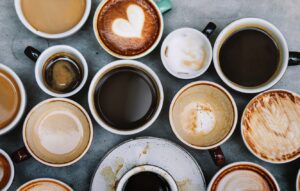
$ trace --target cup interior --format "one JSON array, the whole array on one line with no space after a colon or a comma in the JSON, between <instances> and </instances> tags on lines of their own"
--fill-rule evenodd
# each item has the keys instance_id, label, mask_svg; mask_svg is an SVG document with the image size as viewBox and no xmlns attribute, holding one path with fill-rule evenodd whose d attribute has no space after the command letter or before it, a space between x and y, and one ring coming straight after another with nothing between
<instances>
[{"instance_id":1,"label":"cup interior","mask_svg":"<svg viewBox=\"0 0 300 191\"><path fill-rule=\"evenodd\" d=\"M86 0L86 6L84 14L78 24L69 30L65 32L57 34L51 34L39 31L32 26L30 24L26 19L23 13L21 3L22 0L14 0L15 6L16 11L19 18L23 25L29 30L35 34L41 37L51 39L57 39L64 38L73 34L77 32L84 24L88 18L91 8L91 0Z\"/></svg>"},{"instance_id":2,"label":"cup interior","mask_svg":"<svg viewBox=\"0 0 300 191\"><path fill-rule=\"evenodd\" d=\"M214 65L217 72L221 79L231 88L244 93L257 93L265 90L271 87L279 81L283 75L287 67L289 55L288 51L288 47L285 39L281 32L272 24L264 20L255 18L244 18L246 19L241 19L234 22L227 26L219 35L214 45L213 55ZM233 82L226 77L222 70L220 66L220 62L219 57L220 50L224 42L232 35L238 31L245 29L249 29L250 28L256 28L261 30L267 33L271 37L278 47L280 54L279 61L279 65L272 77L266 82L258 86L254 87L250 87L242 86L238 84Z\"/></svg>"},{"instance_id":3,"label":"cup interior","mask_svg":"<svg viewBox=\"0 0 300 191\"><path fill-rule=\"evenodd\" d=\"M46 93L51 96L56 97L69 97L76 94L77 93L81 90L86 82L88 75L88 66L86 61L82 54L76 49L72 47L65 45L56 45L58 46L53 46L49 48L42 52L42 53L39 57L36 63L35 70L35 72L36 80L40 88ZM43 78L43 70L44 66L49 58L58 53L67 53L73 56L80 61L81 66L82 64L83 77L81 82L77 88L70 92L66 93L57 93L47 88Z\"/></svg>"},{"instance_id":4,"label":"cup interior","mask_svg":"<svg viewBox=\"0 0 300 191\"><path fill-rule=\"evenodd\" d=\"M13 70L6 66L2 64L0 64L0 70L2 70L6 72L13 77L17 84L19 89L20 95L20 103L19 110L13 121L5 127L1 129L0 130L0 135L6 134L7 133L11 130L17 125L25 111L27 100L26 92L24 86L22 82L18 76Z\"/></svg>"},{"instance_id":5,"label":"cup interior","mask_svg":"<svg viewBox=\"0 0 300 191\"><path fill-rule=\"evenodd\" d=\"M0 149L0 154L4 156L7 160L9 162L11 173L11 175L7 184L2 190L4 191L8 190L12 183L14 178L15 172L14 166L12 161L8 154L4 151L4 150Z\"/></svg>"}]
</instances>

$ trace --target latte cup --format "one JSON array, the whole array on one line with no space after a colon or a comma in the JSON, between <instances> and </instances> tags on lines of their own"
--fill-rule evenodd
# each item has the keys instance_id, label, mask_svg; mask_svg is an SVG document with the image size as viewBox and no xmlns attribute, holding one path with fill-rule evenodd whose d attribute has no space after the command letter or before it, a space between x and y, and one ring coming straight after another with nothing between
<instances>
[{"instance_id":1,"label":"latte cup","mask_svg":"<svg viewBox=\"0 0 300 191\"><path fill-rule=\"evenodd\" d=\"M12 77L12 78L16 83L18 90L19 88L20 98L19 103L19 108L13 120L8 124L3 127L0 128L0 136L5 134L12 130L18 124L22 117L25 111L27 101L27 97L26 92L24 86L22 82L18 76L13 70L6 66L2 64L0 64L0 71L2 70ZM3 91L5 90L0 90Z\"/></svg>"},{"instance_id":2,"label":"latte cup","mask_svg":"<svg viewBox=\"0 0 300 191\"><path fill-rule=\"evenodd\" d=\"M77 103L69 99L63 98L52 98L41 102L34 107L28 114L24 122L22 134L25 147L22 148L16 151L11 155L14 162L19 163L24 161L32 157L42 164L52 167L63 167L71 165L79 161L88 151L91 145L93 137L93 125L89 116L85 109Z\"/></svg>"},{"instance_id":3,"label":"latte cup","mask_svg":"<svg viewBox=\"0 0 300 191\"><path fill-rule=\"evenodd\" d=\"M236 104L233 98L227 90L221 86L215 83L207 81L196 81L185 86L174 96L169 109L169 119L172 130L178 139L186 145L197 150L208 150L213 160L218 167L225 163L225 157L220 146L230 138L236 127L238 116L238 112Z\"/></svg>"},{"instance_id":4,"label":"latte cup","mask_svg":"<svg viewBox=\"0 0 300 191\"><path fill-rule=\"evenodd\" d=\"M2 190L0 185L0 189L3 191L7 191L10 187L13 181L15 173L15 171L13 163L10 157L4 150L0 149L0 155L4 156L4 157L7 161L9 165L9 168L11 169L6 169L7 170L9 170L9 177L6 184L5 183L3 188L2 186ZM1 169L3 164L1 160L0 161L0 172L2 173L0 179L0 184L2 184L3 179L6 175L6 174L5 169L2 169Z\"/></svg>"},{"instance_id":5,"label":"latte cup","mask_svg":"<svg viewBox=\"0 0 300 191\"><path fill-rule=\"evenodd\" d=\"M151 172L156 174L162 177L168 184L170 188L170 190L174 191L178 191L178 188L176 183L172 176L167 172L161 168L151 165L141 165L143 166L139 166L135 167L124 174L118 182L117 184L116 191L123 191L125 187L128 180L133 176L139 173L146 172Z\"/></svg>"},{"instance_id":6,"label":"latte cup","mask_svg":"<svg viewBox=\"0 0 300 191\"><path fill-rule=\"evenodd\" d=\"M97 24L99 15L102 9L107 3L111 1L112 0L102 0L98 6L94 15L93 24L94 33L98 42L105 51L111 55L118 58L123 59L137 59L145 56L152 52L156 47L160 41L161 38L163 33L164 25L163 16L162 14L168 11L172 8L172 5L170 0L159 0L157 3L152 0L145 0L148 2L153 6L155 10L159 17L159 23L160 21L158 36L149 48L137 54L128 56L117 53L109 48L104 42L104 40L100 37ZM129 17L134 18L144 18L140 15L136 15L134 12L133 16L129 16L128 14L131 14L131 12L127 10L127 16L129 19ZM129 24L132 26L137 26L137 24ZM120 11L121 12L119 8L118 11ZM123 26L121 28L125 29L123 27ZM123 39L123 41L127 41L125 40ZM143 29L142 27L141 30Z\"/></svg>"},{"instance_id":7,"label":"latte cup","mask_svg":"<svg viewBox=\"0 0 300 191\"><path fill-rule=\"evenodd\" d=\"M30 188L32 188L35 190L49 190L47 189L55 190L72 191L73 191L73 189L65 183L61 181L51 178L38 178L33 180L32 180L25 183L16 190L19 191L29 191L33 190Z\"/></svg>"},{"instance_id":8,"label":"latte cup","mask_svg":"<svg viewBox=\"0 0 300 191\"><path fill-rule=\"evenodd\" d=\"M242 190L251 190L255 188L255 190L274 191L280 191L279 185L274 177L268 170L257 164L249 162L237 162L228 165L224 167L216 173L210 182L208 186L207 191L230 191L238 188Z\"/></svg>"},{"instance_id":9,"label":"latte cup","mask_svg":"<svg viewBox=\"0 0 300 191\"><path fill-rule=\"evenodd\" d=\"M264 91L270 88L278 82L283 76L288 66L293 65L300 65L300 52L289 52L289 50L286 39L283 35L274 25L267 21L262 19L256 18L245 18L235 21L223 29L217 38L214 45L213 52L213 58L214 66L219 76L223 81L225 83L231 88L237 91L244 93L256 93ZM236 32L248 28L257 28L267 33L278 46L280 56L279 61L279 65L271 78L266 82L260 85L253 87L248 87L239 85L233 82L226 77L220 66L220 62L219 58L220 54L220 50L225 41L233 34Z\"/></svg>"},{"instance_id":10,"label":"latte cup","mask_svg":"<svg viewBox=\"0 0 300 191\"><path fill-rule=\"evenodd\" d=\"M81 90L85 84L88 76L88 65L83 55L76 49L70 46L64 45L57 45L48 48L41 53L41 52L34 48L30 46L27 47L24 52L26 56L35 62L35 75L36 81L39 87L47 94L54 97L58 97L61 98L73 96ZM74 89L66 93L59 93L52 90L47 87L46 84L43 74L43 71L47 62L47 60L56 54L60 54L61 53L66 53L78 60L79 64L81 65L82 77L81 81L78 86Z\"/></svg>"},{"instance_id":11,"label":"latte cup","mask_svg":"<svg viewBox=\"0 0 300 191\"><path fill-rule=\"evenodd\" d=\"M33 33L38 36L49 39L59 39L68 37L80 30L80 29L84 24L87 20L90 13L92 1L90 0L85 0L86 4L86 6L84 12L84 13L81 19L75 26L68 30L64 32L56 34L52 34L43 32L38 30L31 25L27 20L22 10L21 1L23 0L14 0L15 8L17 14L19 19L26 28ZM33 7L36 5L32 5Z\"/></svg>"}]
</instances>

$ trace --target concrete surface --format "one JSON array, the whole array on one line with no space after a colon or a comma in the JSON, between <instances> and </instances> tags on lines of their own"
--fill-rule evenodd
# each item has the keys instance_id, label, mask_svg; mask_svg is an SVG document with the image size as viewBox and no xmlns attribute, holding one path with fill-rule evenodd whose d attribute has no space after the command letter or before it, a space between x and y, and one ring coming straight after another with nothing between
<instances>
[{"instance_id":1,"label":"concrete surface","mask_svg":"<svg viewBox=\"0 0 300 191\"><path fill-rule=\"evenodd\" d=\"M23 51L26 46L30 45L42 50L52 45L63 44L71 45L81 51L87 60L90 69L89 78L86 85L82 91L71 99L80 102L87 110L87 92L92 76L104 65L116 59L104 52L95 39L92 29L92 18L99 0L93 0L91 13L87 22L79 32L68 38L60 40L47 40L37 37L26 29L18 19L15 12L13 0L0 0L0 62L14 69L24 82L28 95L28 111L39 102L50 97L39 89L34 78L34 63L23 55ZM174 7L172 11L165 14L165 26L164 37L173 30L182 27L191 27L202 30L209 21L215 22L218 28L212 39L212 43L223 27L237 19L247 17L257 17L269 20L279 28L286 37L291 50L300 50L300 0L290 0L286 1L276 0L173 0ZM10 190L14 190L22 184L31 179L43 177L53 177L66 182L76 190L83 191L88 190L91 178L99 162L106 152L117 144L130 138L142 136L153 136L166 138L182 145L175 137L170 128L168 120L168 108L173 96L183 86L193 80L180 80L173 77L164 69L159 56L160 44L152 54L140 60L152 68L162 80L165 92L165 101L162 113L156 122L147 130L135 136L120 136L109 133L95 123L93 144L85 157L77 163L69 167L63 168L53 168L45 166L32 159L20 164L15 165L16 169L16 175L12 186ZM265 167L273 173L283 191L295 191L295 181L297 172L300 166L300 160L281 165L275 165L264 162L253 156L247 149L242 141L239 124L235 133L222 147L227 159L227 163L238 161L249 161L257 163ZM283 78L274 88L285 88L300 93L300 66L289 67ZM202 168L208 183L219 168L215 167L207 151L198 151L185 147L197 160ZM0 147L10 153L23 146L21 133L22 123L14 130L5 136L0 137ZM230 90L238 104L240 115L247 102L255 95L245 95ZM208 80L223 84L212 66L207 72L195 80Z\"/></svg>"}]
</instances>

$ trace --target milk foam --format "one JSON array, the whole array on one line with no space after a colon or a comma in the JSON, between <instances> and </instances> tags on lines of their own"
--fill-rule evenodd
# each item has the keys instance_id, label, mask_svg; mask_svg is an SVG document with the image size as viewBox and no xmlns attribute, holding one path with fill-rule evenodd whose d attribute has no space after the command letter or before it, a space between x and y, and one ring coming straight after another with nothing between
<instances>
[{"instance_id":1,"label":"milk foam","mask_svg":"<svg viewBox=\"0 0 300 191\"><path fill-rule=\"evenodd\" d=\"M205 63L207 55L206 50L205 43L202 36L198 32L190 30L179 30L174 32L170 35L165 48L164 54L165 60L170 69L174 72L180 74L193 74L197 72L203 68L206 63Z\"/></svg>"},{"instance_id":2,"label":"milk foam","mask_svg":"<svg viewBox=\"0 0 300 191\"><path fill-rule=\"evenodd\" d=\"M56 154L66 154L73 151L78 145L81 141L83 137L83 130L81 122L77 117L77 116L67 111L61 111L59 110L51 112L44 116L42 120L40 121L40 125L38 129L38 134L42 146L51 153Z\"/></svg>"},{"instance_id":3,"label":"milk foam","mask_svg":"<svg viewBox=\"0 0 300 191\"><path fill-rule=\"evenodd\" d=\"M56 184L52 182L36 182L34 183L29 185L24 188L21 188L20 191L67 191L70 190L58 184Z\"/></svg>"},{"instance_id":4,"label":"milk foam","mask_svg":"<svg viewBox=\"0 0 300 191\"><path fill-rule=\"evenodd\" d=\"M127 14L128 20L122 18L118 18L113 21L112 25L112 29L114 33L120 36L127 38L138 38L142 37L142 33L145 19L144 11L143 10L140 6L132 4L133 5L128 6L127 10Z\"/></svg>"}]
</instances>

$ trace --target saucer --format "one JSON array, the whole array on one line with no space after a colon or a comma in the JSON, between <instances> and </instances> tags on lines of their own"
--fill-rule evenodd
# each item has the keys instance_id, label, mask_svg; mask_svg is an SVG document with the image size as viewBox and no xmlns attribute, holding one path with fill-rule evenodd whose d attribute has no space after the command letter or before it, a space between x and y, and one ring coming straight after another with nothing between
<instances>
[{"instance_id":1,"label":"saucer","mask_svg":"<svg viewBox=\"0 0 300 191\"><path fill-rule=\"evenodd\" d=\"M194 158L185 150L177 145L167 140L159 138L149 137L144 137L140 138L134 139L125 142L117 146L106 154L100 163L92 179L90 190L93 191L103 190L107 191L111 191L115 190L117 183L124 174L134 167L147 164L159 167L168 172L173 178L176 181L179 191L205 191L206 186L204 177L201 169Z\"/></svg>"}]
</instances>

